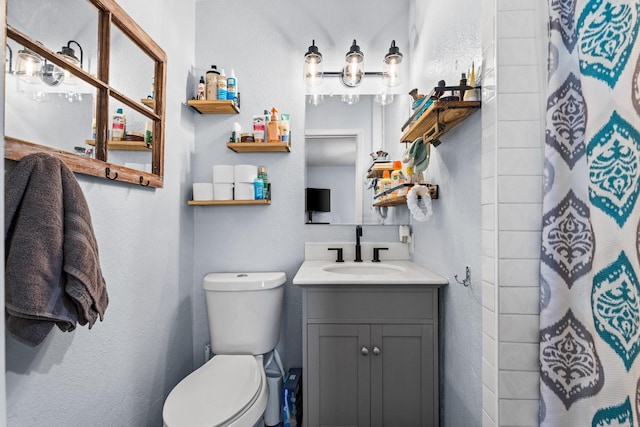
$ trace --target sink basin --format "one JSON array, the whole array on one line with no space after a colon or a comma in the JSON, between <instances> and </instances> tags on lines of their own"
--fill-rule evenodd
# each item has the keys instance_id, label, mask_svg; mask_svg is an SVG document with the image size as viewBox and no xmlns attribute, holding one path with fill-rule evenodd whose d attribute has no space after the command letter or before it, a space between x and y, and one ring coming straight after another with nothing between
<instances>
[{"instance_id":1,"label":"sink basin","mask_svg":"<svg viewBox=\"0 0 640 427\"><path fill-rule=\"evenodd\" d=\"M334 264L323 266L321 270L332 273L356 275L382 275L403 272L404 268L400 266L392 265L388 264L368 263L364 265L353 263L348 263L344 264Z\"/></svg>"}]
</instances>

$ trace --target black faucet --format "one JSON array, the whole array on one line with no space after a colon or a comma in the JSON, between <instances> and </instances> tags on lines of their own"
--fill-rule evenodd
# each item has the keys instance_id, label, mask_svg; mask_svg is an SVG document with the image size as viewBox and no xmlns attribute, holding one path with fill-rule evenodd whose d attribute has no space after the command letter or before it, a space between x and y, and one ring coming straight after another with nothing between
<instances>
[{"instance_id":1,"label":"black faucet","mask_svg":"<svg viewBox=\"0 0 640 427\"><path fill-rule=\"evenodd\" d=\"M360 239L363 233L362 230L362 226L357 224L356 229L356 244L355 248L356 254L356 258L353 262L362 262L361 248Z\"/></svg>"}]
</instances>

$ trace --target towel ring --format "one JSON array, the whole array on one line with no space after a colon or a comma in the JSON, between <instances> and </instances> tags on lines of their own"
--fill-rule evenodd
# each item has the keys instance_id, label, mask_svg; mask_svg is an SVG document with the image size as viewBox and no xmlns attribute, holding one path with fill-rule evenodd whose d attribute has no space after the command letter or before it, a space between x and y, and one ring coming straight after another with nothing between
<instances>
[{"instance_id":1,"label":"towel ring","mask_svg":"<svg viewBox=\"0 0 640 427\"><path fill-rule=\"evenodd\" d=\"M414 185L409 191L406 197L409 210L415 220L422 222L429 220L433 214L431 196L429 188L427 186L419 185ZM420 196L420 203L418 200L418 196Z\"/></svg>"},{"instance_id":2,"label":"towel ring","mask_svg":"<svg viewBox=\"0 0 640 427\"><path fill-rule=\"evenodd\" d=\"M108 167L106 167L105 172L105 177L110 180L117 180L118 176L118 172L115 172L115 174L113 178L110 176L111 172L110 168Z\"/></svg>"}]
</instances>

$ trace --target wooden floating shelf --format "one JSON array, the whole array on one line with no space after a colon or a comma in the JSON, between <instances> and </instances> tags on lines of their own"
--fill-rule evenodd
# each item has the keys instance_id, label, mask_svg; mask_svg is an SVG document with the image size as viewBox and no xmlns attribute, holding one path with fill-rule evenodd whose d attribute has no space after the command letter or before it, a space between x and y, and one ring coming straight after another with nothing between
<instances>
[{"instance_id":1,"label":"wooden floating shelf","mask_svg":"<svg viewBox=\"0 0 640 427\"><path fill-rule=\"evenodd\" d=\"M123 141L121 140L117 141L111 140L107 140L107 148L110 150L135 151L151 151L151 147L148 147L144 141ZM95 146L95 140L91 139L89 140L85 140L85 143L92 146Z\"/></svg>"},{"instance_id":2,"label":"wooden floating shelf","mask_svg":"<svg viewBox=\"0 0 640 427\"><path fill-rule=\"evenodd\" d=\"M372 203L374 207L391 207L395 206L406 205L407 199L405 194L401 196L392 197ZM439 186L432 184L424 184L418 184L420 185L427 186L429 189L430 199L438 199L439 195ZM403 187L410 187L406 189L409 191L414 184L402 184L379 194L374 197L377 198L385 194L388 194L399 189Z\"/></svg>"},{"instance_id":3,"label":"wooden floating shelf","mask_svg":"<svg viewBox=\"0 0 640 427\"><path fill-rule=\"evenodd\" d=\"M271 199L265 199L263 200L212 200L194 201L192 200L188 201L188 205L205 206L217 206L240 205L271 205Z\"/></svg>"},{"instance_id":4,"label":"wooden floating shelf","mask_svg":"<svg viewBox=\"0 0 640 427\"><path fill-rule=\"evenodd\" d=\"M378 207L392 207L396 206L405 205L407 201L406 196L399 196L397 197L396 197L377 202L374 203L373 206Z\"/></svg>"},{"instance_id":5,"label":"wooden floating shelf","mask_svg":"<svg viewBox=\"0 0 640 427\"><path fill-rule=\"evenodd\" d=\"M290 152L290 143L288 142L230 142L226 144L228 148L235 152L241 153L252 152Z\"/></svg>"},{"instance_id":6,"label":"wooden floating shelf","mask_svg":"<svg viewBox=\"0 0 640 427\"><path fill-rule=\"evenodd\" d=\"M423 137L426 142L432 142L452 129L481 107L481 101L434 101L423 113L418 120L411 124L409 128L402 136L400 141L403 143L410 143L418 138ZM437 146L439 142L433 144Z\"/></svg>"},{"instance_id":7,"label":"wooden floating shelf","mask_svg":"<svg viewBox=\"0 0 640 427\"><path fill-rule=\"evenodd\" d=\"M387 162L383 163L375 164L369 169L368 173L367 178L382 178L383 173L386 169L390 172L394 171L393 170L393 162Z\"/></svg>"},{"instance_id":8,"label":"wooden floating shelf","mask_svg":"<svg viewBox=\"0 0 640 427\"><path fill-rule=\"evenodd\" d=\"M232 100L190 100L186 103L201 114L239 114L239 109Z\"/></svg>"},{"instance_id":9,"label":"wooden floating shelf","mask_svg":"<svg viewBox=\"0 0 640 427\"><path fill-rule=\"evenodd\" d=\"M153 109L155 106L155 100L151 98L143 98L142 100L141 98L141 103Z\"/></svg>"}]
</instances>

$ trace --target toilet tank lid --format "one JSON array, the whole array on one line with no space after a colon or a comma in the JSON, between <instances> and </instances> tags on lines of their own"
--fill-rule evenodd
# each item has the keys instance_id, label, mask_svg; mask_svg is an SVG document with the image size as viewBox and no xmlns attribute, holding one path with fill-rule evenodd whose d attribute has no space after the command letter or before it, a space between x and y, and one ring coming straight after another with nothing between
<instances>
[{"instance_id":1,"label":"toilet tank lid","mask_svg":"<svg viewBox=\"0 0 640 427\"><path fill-rule=\"evenodd\" d=\"M283 272L250 272L246 273L210 273L205 276L203 282L203 287L205 290L218 291L240 291L263 290L275 288L283 285L286 281L286 274Z\"/></svg>"}]
</instances>

